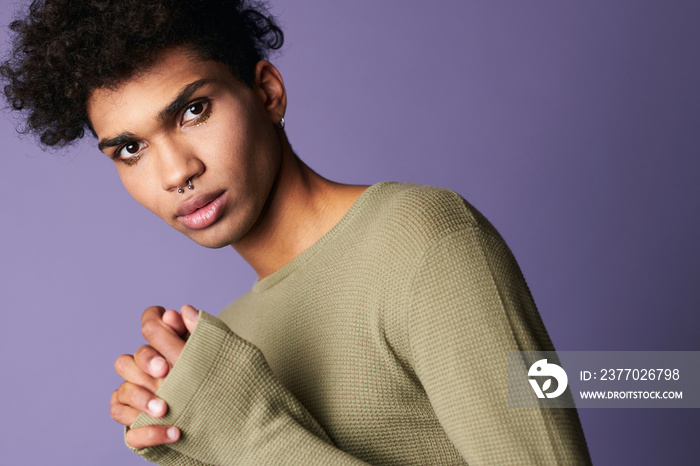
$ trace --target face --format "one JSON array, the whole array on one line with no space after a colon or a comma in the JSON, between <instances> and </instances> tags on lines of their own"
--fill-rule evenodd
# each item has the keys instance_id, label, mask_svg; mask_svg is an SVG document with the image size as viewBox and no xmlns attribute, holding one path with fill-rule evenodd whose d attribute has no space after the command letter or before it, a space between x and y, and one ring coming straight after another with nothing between
<instances>
[{"instance_id":1,"label":"face","mask_svg":"<svg viewBox=\"0 0 700 466\"><path fill-rule=\"evenodd\" d=\"M275 127L285 109L284 88L276 70L267 62L258 62L256 84L253 90L235 78L225 65L216 61L199 59L182 48L165 51L155 65L114 89L101 88L94 91L88 101L88 115L99 140L99 148L114 161L124 186L135 199L176 229L202 245L215 248L235 243L246 235L260 217L280 169L282 150L280 135Z\"/></svg>"}]
</instances>

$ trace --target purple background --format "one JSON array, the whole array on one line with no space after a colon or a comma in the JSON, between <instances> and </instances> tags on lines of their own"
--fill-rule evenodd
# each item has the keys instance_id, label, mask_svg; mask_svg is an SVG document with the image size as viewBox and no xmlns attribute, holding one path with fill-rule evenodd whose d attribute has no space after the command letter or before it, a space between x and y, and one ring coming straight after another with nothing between
<instances>
[{"instance_id":1,"label":"purple background","mask_svg":"<svg viewBox=\"0 0 700 466\"><path fill-rule=\"evenodd\" d=\"M282 54L273 58L286 80L289 95L288 134L298 154L325 177L346 182L408 181L454 188L488 216L514 250L558 350L699 350L700 168L700 3L695 0L653 1L382 1L276 0L272 4L285 29L287 41ZM232 249L208 250L197 246L131 200L121 186L114 167L90 139L63 154L43 153L29 137L17 140L12 121L4 114L0 119L3 146L0 299L2 305L0 463L16 465L50 464L109 465L144 464L123 446L120 427L108 417L109 394L121 383L112 366L117 356L141 346L139 316L152 303L176 308L187 302L215 313L251 286L256 276ZM579 411L596 465L642 464L691 464L696 458L700 421L697 410L588 409ZM0 16L5 25L15 8L13 2L2 0Z\"/></svg>"}]
</instances>

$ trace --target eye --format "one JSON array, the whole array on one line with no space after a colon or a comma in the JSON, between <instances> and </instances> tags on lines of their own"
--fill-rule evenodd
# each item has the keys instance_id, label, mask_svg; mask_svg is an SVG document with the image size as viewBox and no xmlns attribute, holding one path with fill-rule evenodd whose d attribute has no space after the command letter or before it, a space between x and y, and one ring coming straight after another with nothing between
<instances>
[{"instance_id":1,"label":"eye","mask_svg":"<svg viewBox=\"0 0 700 466\"><path fill-rule=\"evenodd\" d=\"M137 142L129 142L117 150L116 155L120 160L128 165L132 165L136 163L141 157L142 153L146 146L145 143Z\"/></svg>"},{"instance_id":2,"label":"eye","mask_svg":"<svg viewBox=\"0 0 700 466\"><path fill-rule=\"evenodd\" d=\"M195 102L189 105L185 110L182 117L182 124L186 124L190 123L197 124L201 124L205 122L209 115L208 106L208 102L204 101L198 101L200 102Z\"/></svg>"}]
</instances>

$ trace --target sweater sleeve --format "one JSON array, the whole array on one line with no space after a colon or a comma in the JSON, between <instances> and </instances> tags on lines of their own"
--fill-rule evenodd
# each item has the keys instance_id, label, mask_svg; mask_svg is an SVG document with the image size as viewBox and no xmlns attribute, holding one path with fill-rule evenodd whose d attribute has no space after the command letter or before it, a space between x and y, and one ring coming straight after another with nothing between
<instances>
[{"instance_id":1,"label":"sweater sleeve","mask_svg":"<svg viewBox=\"0 0 700 466\"><path fill-rule=\"evenodd\" d=\"M590 464L590 459L576 409L520 409L508 407L508 376L507 363L509 351L554 350L516 261L496 231L471 225L450 233L432 245L425 254L413 280L411 304L407 318L408 337L413 367L445 432L468 464L528 464L549 465Z\"/></svg>"},{"instance_id":2,"label":"sweater sleeve","mask_svg":"<svg viewBox=\"0 0 700 466\"><path fill-rule=\"evenodd\" d=\"M133 450L149 461L164 465L172 465L291 464L307 465L320 464L350 465L363 463L333 446L324 431L305 409L281 384L274 376L260 351L254 346L236 335L220 320L201 311L197 326L189 338L179 359L156 394L170 406L166 416L157 419L141 413L131 428L155 424L177 426L181 431L181 438L177 443Z\"/></svg>"}]
</instances>

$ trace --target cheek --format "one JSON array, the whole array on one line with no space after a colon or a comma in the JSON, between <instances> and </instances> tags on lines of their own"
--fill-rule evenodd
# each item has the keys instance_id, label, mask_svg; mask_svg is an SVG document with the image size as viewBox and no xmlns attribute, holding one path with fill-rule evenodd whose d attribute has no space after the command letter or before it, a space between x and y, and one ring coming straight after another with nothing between
<instances>
[{"instance_id":1,"label":"cheek","mask_svg":"<svg viewBox=\"0 0 700 466\"><path fill-rule=\"evenodd\" d=\"M264 162L265 155L261 152L262 146L254 129L241 126L235 127L227 126L216 129L222 137L211 139L197 152L201 157L210 176L214 175L217 179L226 179L235 186L248 185L257 178L259 171L258 166Z\"/></svg>"},{"instance_id":2,"label":"cheek","mask_svg":"<svg viewBox=\"0 0 700 466\"><path fill-rule=\"evenodd\" d=\"M142 181L140 181L135 177L120 173L122 183L126 190L134 200L155 214L165 219L165 213L162 204L162 200L158 195L153 188Z\"/></svg>"},{"instance_id":3,"label":"cheek","mask_svg":"<svg viewBox=\"0 0 700 466\"><path fill-rule=\"evenodd\" d=\"M274 128L270 126L262 135L259 147L261 152L257 160L259 176L268 179L268 183L272 182L277 175L282 161L282 145L277 133Z\"/></svg>"}]
</instances>

